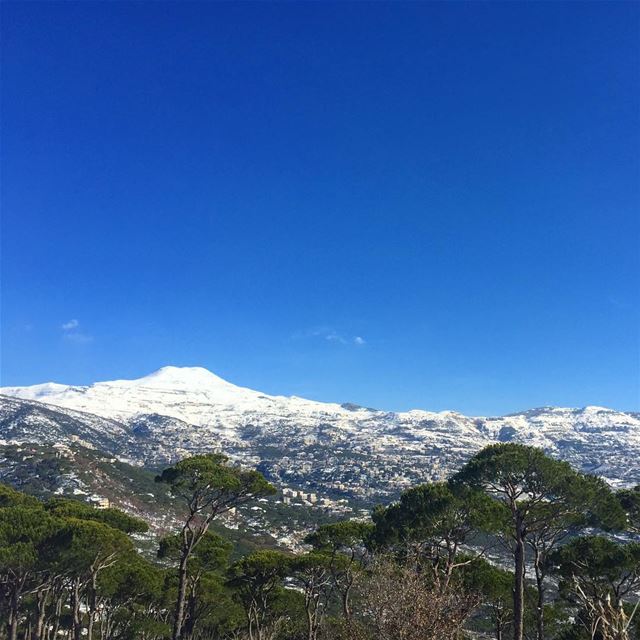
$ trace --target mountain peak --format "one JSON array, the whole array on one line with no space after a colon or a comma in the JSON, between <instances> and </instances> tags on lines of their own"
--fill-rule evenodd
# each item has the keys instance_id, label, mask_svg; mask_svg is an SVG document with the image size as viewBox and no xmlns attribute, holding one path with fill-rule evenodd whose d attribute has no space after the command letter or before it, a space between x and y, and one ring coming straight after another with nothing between
<instances>
[{"instance_id":1,"label":"mountain peak","mask_svg":"<svg viewBox=\"0 0 640 640\"><path fill-rule=\"evenodd\" d=\"M452 411L437 413L419 410L405 412L365 411L353 405L322 403L295 397L272 396L227 382L205 368L166 366L140 379L104 381L87 386L68 386L51 383L29 387L0 388L0 394L57 406L56 411L83 412L90 424L74 434L98 445L113 437L110 426L99 419L113 419L125 429L116 433L125 448L141 460L166 460L219 447L234 459L263 464L288 481L306 482L307 475L288 461L303 460L317 470L314 481L332 491L336 482L351 487L355 495L373 495L372 491L389 495L410 483L442 478L487 444L510 441L545 449L586 472L599 474L617 486L637 484L640 479L636 462L640 454L640 417L593 406L580 409L545 407L501 417L468 417ZM32 418L37 408L17 406L0 397L0 440L32 438L56 442L69 431L70 419L61 418L59 429L45 418ZM99 424L110 433L97 434L92 424ZM376 466L375 481L369 473L371 464Z\"/></svg>"},{"instance_id":2,"label":"mountain peak","mask_svg":"<svg viewBox=\"0 0 640 640\"><path fill-rule=\"evenodd\" d=\"M154 387L183 388L193 388L219 386L231 387L235 386L226 381L205 368L199 366L187 367L165 366L148 375L132 382L137 386Z\"/></svg>"}]
</instances>

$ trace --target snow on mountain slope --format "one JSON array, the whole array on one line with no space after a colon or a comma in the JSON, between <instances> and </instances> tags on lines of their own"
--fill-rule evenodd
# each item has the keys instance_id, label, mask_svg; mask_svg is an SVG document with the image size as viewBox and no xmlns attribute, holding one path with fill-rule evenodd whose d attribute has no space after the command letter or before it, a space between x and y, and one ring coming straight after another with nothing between
<instances>
[{"instance_id":1,"label":"snow on mountain slope","mask_svg":"<svg viewBox=\"0 0 640 640\"><path fill-rule=\"evenodd\" d=\"M0 387L0 394L76 412L83 412L114 421L128 429L126 450L143 461L161 461L200 451L219 449L247 463L257 465L274 479L366 499L396 493L408 484L446 476L474 453L491 442L510 441L537 446L585 471L597 473L617 485L640 483L640 421L639 416L594 406L581 409L543 408L501 417L469 417L450 411L437 413L419 410L400 413L379 411L348 405L316 402L295 397L272 396L231 384L203 368L165 367L141 379L102 382L87 386L68 386L51 383L29 387ZM20 433L28 434L28 425ZM0 439L4 428L0 422Z\"/></svg>"},{"instance_id":2,"label":"snow on mountain slope","mask_svg":"<svg viewBox=\"0 0 640 640\"><path fill-rule=\"evenodd\" d=\"M51 405L16 398L4 397L0 401L0 443L26 441L53 444L72 439L100 449L114 453L127 450L132 444L134 439L128 427L116 421L91 414L65 409L63 410Z\"/></svg>"},{"instance_id":3,"label":"snow on mountain slope","mask_svg":"<svg viewBox=\"0 0 640 640\"><path fill-rule=\"evenodd\" d=\"M90 386L68 386L50 383L26 387L0 387L1 394L83 411L110 418L127 420L141 414L158 414L173 417L193 425L227 431L244 424L244 415L251 414L281 417L293 413L313 420L328 415L351 415L338 405L310 401L294 397L271 396L232 384L201 367L177 367L167 366L145 377L135 380L120 380L96 383Z\"/></svg>"}]
</instances>

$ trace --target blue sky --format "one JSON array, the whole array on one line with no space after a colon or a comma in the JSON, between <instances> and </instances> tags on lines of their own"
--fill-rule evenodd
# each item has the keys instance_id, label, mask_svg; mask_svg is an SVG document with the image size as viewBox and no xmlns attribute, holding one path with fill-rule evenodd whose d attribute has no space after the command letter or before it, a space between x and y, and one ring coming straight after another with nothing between
<instances>
[{"instance_id":1,"label":"blue sky","mask_svg":"<svg viewBox=\"0 0 640 640\"><path fill-rule=\"evenodd\" d=\"M87 3L3 3L2 276L2 385L56 381L70 383L141 376L166 364L204 366L233 382L265 391L393 409L424 408L493 415L543 405L582 406L592 404L639 410L640 165L638 3Z\"/></svg>"}]
</instances>

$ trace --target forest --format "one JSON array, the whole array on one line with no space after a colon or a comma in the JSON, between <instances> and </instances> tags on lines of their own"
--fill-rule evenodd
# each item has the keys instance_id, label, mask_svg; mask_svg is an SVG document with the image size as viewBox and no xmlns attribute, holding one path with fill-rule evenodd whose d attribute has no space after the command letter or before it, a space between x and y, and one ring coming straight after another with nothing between
<instances>
[{"instance_id":1,"label":"forest","mask_svg":"<svg viewBox=\"0 0 640 640\"><path fill-rule=\"evenodd\" d=\"M596 476L586 475L532 447L505 442L482 449L446 482L417 485L406 490L396 502L376 507L368 520L348 520L322 525L306 536L304 554L262 548L238 558L231 543L212 529L219 516L277 491L258 471L233 465L221 454L193 455L163 470L156 479L158 491L168 492L182 508L183 520L176 530L158 540L153 551L139 545L148 524L115 508L98 509L86 503L56 496L42 500L0 484L0 639L7 640L460 640L465 639L526 640L638 640L640 636L640 487L616 491Z\"/></svg>"}]
</instances>

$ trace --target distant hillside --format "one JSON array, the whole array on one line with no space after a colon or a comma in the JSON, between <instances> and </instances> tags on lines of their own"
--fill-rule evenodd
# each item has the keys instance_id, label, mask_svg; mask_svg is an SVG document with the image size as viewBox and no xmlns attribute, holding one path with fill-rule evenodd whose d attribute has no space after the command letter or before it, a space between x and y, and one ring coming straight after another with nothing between
<instances>
[{"instance_id":1,"label":"distant hillside","mask_svg":"<svg viewBox=\"0 0 640 640\"><path fill-rule=\"evenodd\" d=\"M514 442L536 446L586 472L600 475L616 487L640 483L640 419L638 415L600 407L576 409L545 407L501 417L469 417L452 411L437 413L419 410L397 413L364 408L351 404L320 403L295 397L273 396L231 384L205 369L165 367L144 378L98 383L83 387L50 383L28 387L0 388L0 438L8 442L70 443L75 439L137 465L158 466L194 452L219 450L241 463L260 468L273 482L317 495L337 505L342 498L357 507L395 498L406 487L422 481L444 479L474 453L492 442Z\"/></svg>"},{"instance_id":2,"label":"distant hillside","mask_svg":"<svg viewBox=\"0 0 640 640\"><path fill-rule=\"evenodd\" d=\"M150 525L150 533L153 538L176 531L183 519L180 505L167 493L166 487L155 482L156 470L142 468L121 461L96 449L88 448L77 442L48 445L32 443L0 445L0 481L32 495L45 499L55 495L62 495L98 505L105 502L143 519ZM318 524L335 520L330 514L302 505L285 505L280 495L250 507L243 507L234 515L214 524L214 528L234 544L235 553L240 555L256 548L298 548L300 539Z\"/></svg>"}]
</instances>

